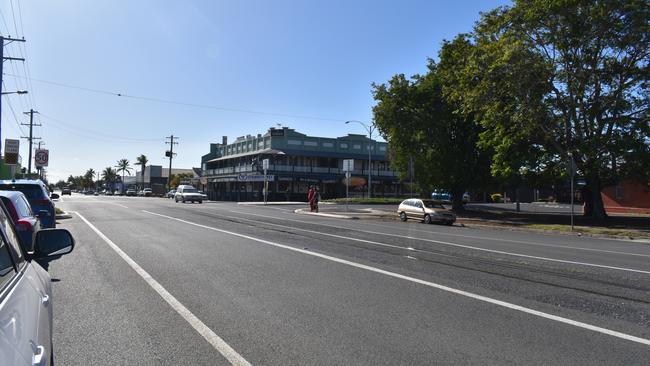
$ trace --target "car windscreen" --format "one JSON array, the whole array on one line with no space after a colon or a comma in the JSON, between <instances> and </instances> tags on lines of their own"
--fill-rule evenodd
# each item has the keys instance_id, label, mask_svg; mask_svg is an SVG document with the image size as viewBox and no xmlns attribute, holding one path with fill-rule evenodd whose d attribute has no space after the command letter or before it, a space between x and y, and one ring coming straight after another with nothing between
<instances>
[{"instance_id":1,"label":"car windscreen","mask_svg":"<svg viewBox=\"0 0 650 366\"><path fill-rule=\"evenodd\" d=\"M444 209L444 206L443 206L439 203L431 201L423 201L426 208L437 209Z\"/></svg>"},{"instance_id":2,"label":"car windscreen","mask_svg":"<svg viewBox=\"0 0 650 366\"><path fill-rule=\"evenodd\" d=\"M185 189L184 188L183 193L197 193L197 190L193 188L189 188L191 189Z\"/></svg>"},{"instance_id":3,"label":"car windscreen","mask_svg":"<svg viewBox=\"0 0 650 366\"><path fill-rule=\"evenodd\" d=\"M44 194L43 190L40 186L33 184L0 184L0 190L4 190L19 191L23 193L27 198L29 200L42 199L46 198Z\"/></svg>"}]
</instances>

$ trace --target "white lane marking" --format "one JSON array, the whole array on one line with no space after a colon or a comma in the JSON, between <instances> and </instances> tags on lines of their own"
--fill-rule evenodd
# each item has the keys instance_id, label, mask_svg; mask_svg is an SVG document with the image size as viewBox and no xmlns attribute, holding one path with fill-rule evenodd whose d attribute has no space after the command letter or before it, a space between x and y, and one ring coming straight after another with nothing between
<instances>
[{"instance_id":1,"label":"white lane marking","mask_svg":"<svg viewBox=\"0 0 650 366\"><path fill-rule=\"evenodd\" d=\"M123 208L127 208L128 210L128 207L124 205L118 204L120 203L110 202L104 202L106 203L118 206Z\"/></svg>"},{"instance_id":2,"label":"white lane marking","mask_svg":"<svg viewBox=\"0 0 650 366\"><path fill-rule=\"evenodd\" d=\"M461 237L465 238L478 239L499 242L505 242L535 246L548 247L566 249L570 249L586 251L598 252L631 256L646 257L650 257L650 254L632 253L601 249L579 247L550 244L536 242L524 241L509 239L504 239L458 234L436 231L429 231L411 228L408 228L408 231L412 231L445 236ZM370 223L366 223L366 225L385 228L385 226Z\"/></svg>"},{"instance_id":3,"label":"white lane marking","mask_svg":"<svg viewBox=\"0 0 650 366\"><path fill-rule=\"evenodd\" d=\"M601 249L579 247L550 244L535 242L496 238L457 234L435 231L436 232L417 229L408 228L408 231L412 231L430 234L459 237L492 241L499 242L506 242L536 246L557 248L564 249L572 249L576 250L598 252L631 256L646 257L650 257L650 254L632 253ZM332 225L326 225L307 221L293 220L286 218L282 218L282 220L287 220L304 223L333 227ZM231 212L270 218L275 218L280 219L280 218L238 211L229 211ZM387 226L381 225L369 223L365 223L366 225L384 228ZM345 226L335 226L339 228L343 227L350 230L359 230ZM374 231L370 233L391 235L391 234ZM605 240L607 239L596 238L601 240Z\"/></svg>"},{"instance_id":4,"label":"white lane marking","mask_svg":"<svg viewBox=\"0 0 650 366\"><path fill-rule=\"evenodd\" d=\"M650 271L621 267L612 266L583 262L558 259L510 252L484 248L447 242L424 238L414 237L406 235L391 234L373 231L369 231L345 227L346 229L364 233L377 234L381 235L428 242L474 250L482 251L518 257L541 260L562 263L579 265L617 270L631 272L646 274L650 274ZM341 229L341 226L335 226L298 220L286 219L283 218L279 220L291 221L322 226L331 227ZM236 211L230 211L230 212L248 215L266 217L268 216ZM317 231L313 231L313 233L328 235ZM296 229L295 227L291 227L292 229L301 230L306 230L304 229ZM352 237L347 239L355 240Z\"/></svg>"},{"instance_id":5,"label":"white lane marking","mask_svg":"<svg viewBox=\"0 0 650 366\"><path fill-rule=\"evenodd\" d=\"M646 339L582 322L547 313L504 301L473 293L439 284L366 265L323 254L302 249L238 233L200 224L174 217L156 213L144 210L142 212L210 230L227 234L304 254L362 269L388 276L405 280L459 295L481 301L555 321L607 335L642 344L650 346L650 339Z\"/></svg>"},{"instance_id":6,"label":"white lane marking","mask_svg":"<svg viewBox=\"0 0 650 366\"><path fill-rule=\"evenodd\" d=\"M252 365L239 354L189 310L172 295L149 274L133 260L105 235L99 230L82 215L77 212L75 213L105 242L137 273L182 317L209 343L233 365L242 366L249 366Z\"/></svg>"}]
</instances>

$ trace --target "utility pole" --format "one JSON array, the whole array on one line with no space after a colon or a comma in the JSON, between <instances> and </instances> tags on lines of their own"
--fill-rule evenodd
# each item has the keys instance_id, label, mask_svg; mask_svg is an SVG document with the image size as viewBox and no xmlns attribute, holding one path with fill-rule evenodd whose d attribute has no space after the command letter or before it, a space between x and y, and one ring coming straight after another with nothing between
<instances>
[{"instance_id":1,"label":"utility pole","mask_svg":"<svg viewBox=\"0 0 650 366\"><path fill-rule=\"evenodd\" d=\"M165 152L167 157L168 155L169 159L169 167L168 174L167 191L171 190L172 168L172 160L174 156L173 147L174 145L178 145L178 142L175 142L175 139L179 139L173 135L170 136L165 138L170 140L165 142L166 144L170 144L170 150Z\"/></svg>"},{"instance_id":2,"label":"utility pole","mask_svg":"<svg viewBox=\"0 0 650 366\"><path fill-rule=\"evenodd\" d=\"M34 125L33 121L33 117L34 113L38 113L39 112L33 110L31 108L29 112L22 112L25 114L29 114L30 116L30 120L29 124L20 124L22 125L29 126L29 137L22 136L22 138L27 139L29 142L29 150L28 173L28 180L30 176L31 178L32 155L33 143L34 140L39 140L42 138L38 137L33 137L33 126L41 126L40 124Z\"/></svg>"},{"instance_id":3,"label":"utility pole","mask_svg":"<svg viewBox=\"0 0 650 366\"><path fill-rule=\"evenodd\" d=\"M0 36L0 90L3 83L3 65L5 60L24 61L24 58L6 57L4 55L4 50L5 42L11 43L15 41L18 42L25 42L25 39L20 39ZM1 100L0 96L0 120L1 118ZM1 140L1 119L0 121L0 142ZM1 145L0 147L0 156L1 154Z\"/></svg>"}]
</instances>

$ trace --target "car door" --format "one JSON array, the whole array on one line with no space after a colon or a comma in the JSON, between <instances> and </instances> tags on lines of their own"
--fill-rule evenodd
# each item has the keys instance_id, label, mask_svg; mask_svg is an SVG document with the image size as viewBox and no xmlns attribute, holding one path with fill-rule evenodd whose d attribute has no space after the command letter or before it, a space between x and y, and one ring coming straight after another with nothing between
<instances>
[{"instance_id":1,"label":"car door","mask_svg":"<svg viewBox=\"0 0 650 366\"><path fill-rule=\"evenodd\" d=\"M413 207L413 218L417 219L422 220L424 216L424 208L423 204L421 200L414 200Z\"/></svg>"},{"instance_id":2,"label":"car door","mask_svg":"<svg viewBox=\"0 0 650 366\"><path fill-rule=\"evenodd\" d=\"M26 261L18 243L18 238L9 219L4 210L0 208L0 256L9 253L13 268L0 264L3 272L15 274L8 285L0 304L0 330L7 341L28 365L48 365L51 351L51 335L52 315L50 301L49 276L47 286L45 280L47 274L39 273L45 271L37 265Z\"/></svg>"}]
</instances>

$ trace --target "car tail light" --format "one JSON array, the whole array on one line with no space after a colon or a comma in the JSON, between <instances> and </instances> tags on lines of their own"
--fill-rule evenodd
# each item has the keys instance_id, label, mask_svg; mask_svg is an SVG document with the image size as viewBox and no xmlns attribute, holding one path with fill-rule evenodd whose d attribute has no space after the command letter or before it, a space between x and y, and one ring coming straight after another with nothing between
<instances>
[{"instance_id":1,"label":"car tail light","mask_svg":"<svg viewBox=\"0 0 650 366\"><path fill-rule=\"evenodd\" d=\"M22 220L18 220L15 224L17 231L32 231L33 229L31 222L21 219Z\"/></svg>"}]
</instances>

